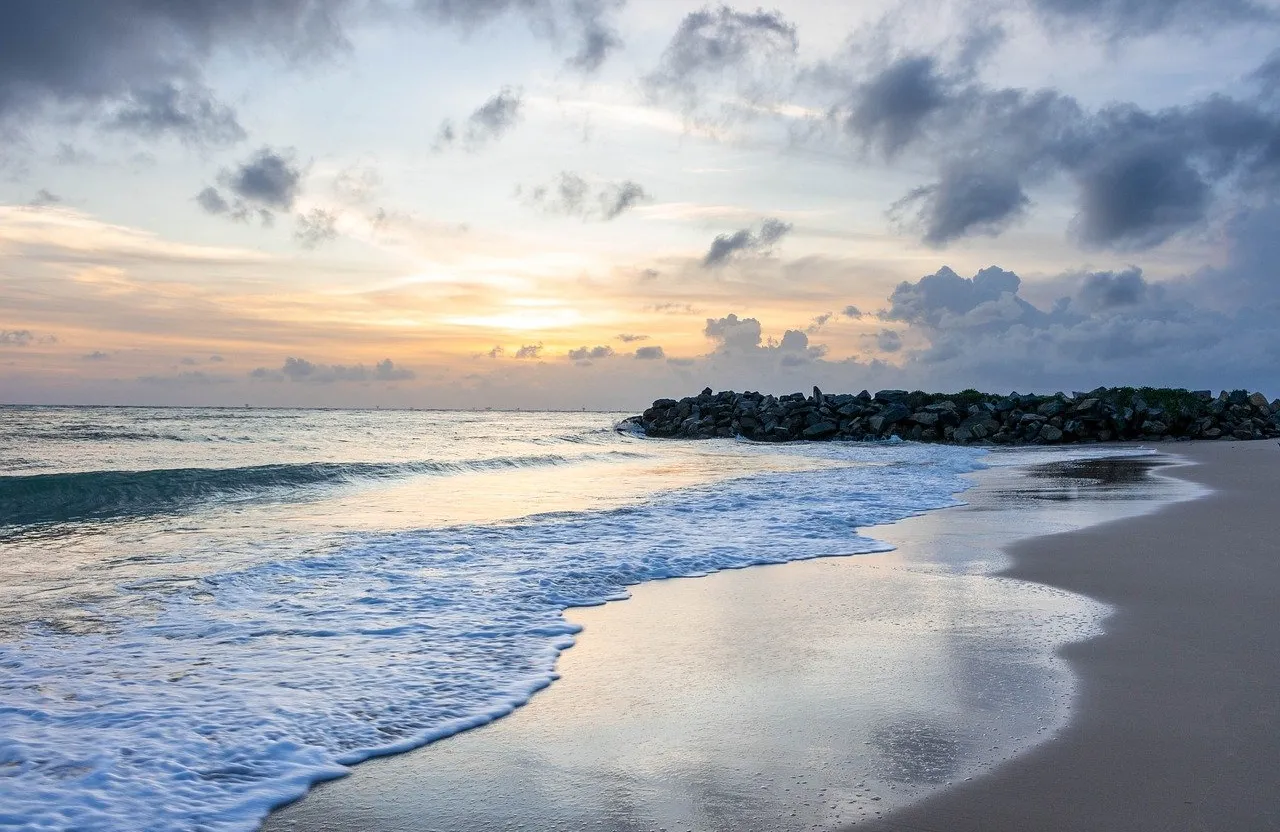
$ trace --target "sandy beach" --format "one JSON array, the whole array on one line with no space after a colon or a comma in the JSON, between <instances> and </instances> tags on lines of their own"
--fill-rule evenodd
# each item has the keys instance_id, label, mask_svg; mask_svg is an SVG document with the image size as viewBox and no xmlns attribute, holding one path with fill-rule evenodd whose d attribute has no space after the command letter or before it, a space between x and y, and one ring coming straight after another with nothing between
<instances>
[{"instance_id":1,"label":"sandy beach","mask_svg":"<svg viewBox=\"0 0 1280 832\"><path fill-rule=\"evenodd\" d=\"M1175 451L1198 464L1175 469L1172 473L1214 489L1210 496L1153 514L1057 536L1035 538L1012 547L1016 563L1007 575L1087 594L1117 607L1103 637L1068 647L1064 654L1080 681L1078 708L1069 726L1053 740L989 774L904 809L871 828L939 832L1024 830L1097 832L1155 830L1280 830L1280 799L1275 785L1280 764L1280 621L1274 611L1280 572L1274 517L1280 485L1280 450L1270 441L1180 444Z\"/></svg>"},{"instance_id":2,"label":"sandy beach","mask_svg":"<svg viewBox=\"0 0 1280 832\"><path fill-rule=\"evenodd\" d=\"M1178 444L1173 451L1197 465L1152 467L1152 460L1048 474L993 470L958 506L869 531L898 548L892 553L794 563L640 586L628 602L570 612L587 631L559 663L563 678L509 718L414 752L371 761L271 816L267 830L726 829L1254 829L1277 828L1271 784L1279 747L1274 736L1277 650L1269 603L1277 577L1263 523L1278 479L1276 448L1261 443Z\"/></svg>"}]
</instances>

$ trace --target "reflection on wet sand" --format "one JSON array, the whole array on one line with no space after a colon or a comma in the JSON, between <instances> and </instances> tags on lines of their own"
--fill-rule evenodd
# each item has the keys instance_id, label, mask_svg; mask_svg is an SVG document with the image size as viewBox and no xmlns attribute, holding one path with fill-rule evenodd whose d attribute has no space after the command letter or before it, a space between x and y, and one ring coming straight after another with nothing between
<instances>
[{"instance_id":1,"label":"reflection on wet sand","mask_svg":"<svg viewBox=\"0 0 1280 832\"><path fill-rule=\"evenodd\" d=\"M1140 513L1196 493L1193 486L1151 474L1159 463L1151 458L1086 465L1071 463L984 472L964 505L869 531L899 548L892 553L792 563L640 586L628 602L570 612L586 628L577 646L560 658L561 680L511 717L414 752L364 763L348 778L319 786L309 797L269 818L267 830L657 830L828 830L873 817L972 774L1052 735L1069 715L1073 681L1054 654L1059 646L1095 635L1107 609L1089 599L1000 577L1001 547L1017 539Z\"/></svg>"}]
</instances>

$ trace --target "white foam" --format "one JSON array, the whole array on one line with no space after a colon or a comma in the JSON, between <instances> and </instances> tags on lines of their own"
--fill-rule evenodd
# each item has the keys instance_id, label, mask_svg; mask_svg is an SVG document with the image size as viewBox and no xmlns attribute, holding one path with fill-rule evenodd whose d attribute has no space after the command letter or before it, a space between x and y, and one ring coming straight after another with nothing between
<instances>
[{"instance_id":1,"label":"white foam","mask_svg":"<svg viewBox=\"0 0 1280 832\"><path fill-rule=\"evenodd\" d=\"M553 680L555 659L575 633L562 610L626 597L626 587L645 581L818 556L877 551L886 547L855 530L952 504L967 482L961 475L981 467L982 451L955 447L827 443L761 447L759 453L819 457L828 467L744 478L655 496L639 504L602 511L557 513L501 523L379 534L351 534L331 550L209 576L161 601L153 618L119 622L115 631L75 636L36 632L0 649L0 825L31 829L117 830L121 828L239 830L254 828L269 810L368 756L405 750L508 714Z\"/></svg>"}]
</instances>

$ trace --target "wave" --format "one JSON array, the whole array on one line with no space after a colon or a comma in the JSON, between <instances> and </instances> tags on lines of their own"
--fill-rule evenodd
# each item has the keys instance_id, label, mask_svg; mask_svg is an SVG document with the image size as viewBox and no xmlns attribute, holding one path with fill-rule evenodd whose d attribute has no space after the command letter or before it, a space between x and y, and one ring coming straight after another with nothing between
<instances>
[{"instance_id":1,"label":"wave","mask_svg":"<svg viewBox=\"0 0 1280 832\"><path fill-rule=\"evenodd\" d=\"M453 461L426 461L395 463L328 463L279 464L228 468L192 468L133 471L106 470L82 472L0 476L0 528L50 523L135 517L178 511L207 501L255 499L271 493L285 495L316 487L423 475L436 476L573 464L577 462L639 455L621 451L572 457L552 454Z\"/></svg>"}]
</instances>

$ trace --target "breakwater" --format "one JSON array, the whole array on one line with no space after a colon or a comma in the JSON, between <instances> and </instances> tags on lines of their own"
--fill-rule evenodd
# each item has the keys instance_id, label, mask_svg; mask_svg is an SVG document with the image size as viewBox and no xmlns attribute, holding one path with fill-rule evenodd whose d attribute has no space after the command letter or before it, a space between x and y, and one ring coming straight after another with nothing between
<instances>
[{"instance_id":1,"label":"breakwater","mask_svg":"<svg viewBox=\"0 0 1280 832\"><path fill-rule=\"evenodd\" d=\"M1160 441L1179 439L1260 439L1280 437L1280 399L1270 401L1263 394L1241 390L1219 392L1161 388L1104 388L1070 394L990 394L969 390L949 395L886 389L875 393L825 394L815 386L811 394L768 395L755 392L712 392L709 387L693 398L656 400L643 414L625 419L623 424L637 426L646 436L697 439L740 436L757 441L900 439L925 442L1010 445L1053 444L1131 440Z\"/></svg>"}]
</instances>

